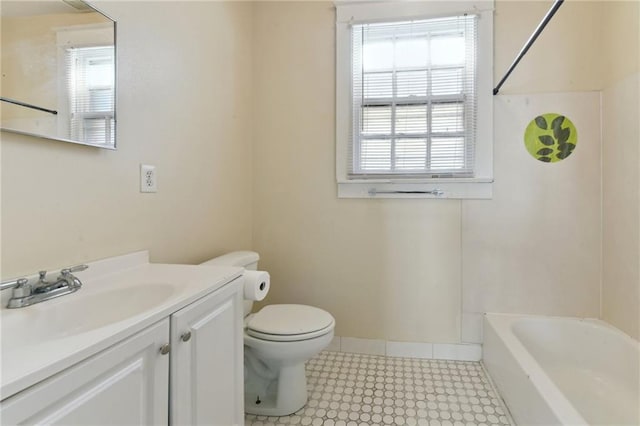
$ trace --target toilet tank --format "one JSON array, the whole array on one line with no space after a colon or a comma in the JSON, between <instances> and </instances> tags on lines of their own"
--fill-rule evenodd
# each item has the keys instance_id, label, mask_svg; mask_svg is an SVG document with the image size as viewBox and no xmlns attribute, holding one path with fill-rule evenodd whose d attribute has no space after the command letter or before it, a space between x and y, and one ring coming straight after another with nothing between
<instances>
[{"instance_id":1,"label":"toilet tank","mask_svg":"<svg viewBox=\"0 0 640 426\"><path fill-rule=\"evenodd\" d=\"M258 253L251 251L234 251L209 260L202 263L202 265L221 266L230 266L243 267L248 270L257 270L257 266L259 259ZM244 299L243 309L245 317L252 312L253 301Z\"/></svg>"},{"instance_id":2,"label":"toilet tank","mask_svg":"<svg viewBox=\"0 0 640 426\"><path fill-rule=\"evenodd\" d=\"M257 266L259 259L258 253L251 251L234 251L212 259L202 263L202 265L234 266L243 267L248 270L257 270Z\"/></svg>"}]
</instances>

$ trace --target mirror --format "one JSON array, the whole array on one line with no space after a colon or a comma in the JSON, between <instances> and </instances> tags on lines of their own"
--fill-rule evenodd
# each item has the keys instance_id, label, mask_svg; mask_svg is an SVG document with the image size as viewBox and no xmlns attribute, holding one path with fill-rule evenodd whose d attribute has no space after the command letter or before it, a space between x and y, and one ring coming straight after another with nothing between
<instances>
[{"instance_id":1,"label":"mirror","mask_svg":"<svg viewBox=\"0 0 640 426\"><path fill-rule=\"evenodd\" d=\"M1 78L0 127L5 131L111 149L116 149L116 99L115 22L82 0L16 1L2 0L0 11L1 25Z\"/></svg>"}]
</instances>

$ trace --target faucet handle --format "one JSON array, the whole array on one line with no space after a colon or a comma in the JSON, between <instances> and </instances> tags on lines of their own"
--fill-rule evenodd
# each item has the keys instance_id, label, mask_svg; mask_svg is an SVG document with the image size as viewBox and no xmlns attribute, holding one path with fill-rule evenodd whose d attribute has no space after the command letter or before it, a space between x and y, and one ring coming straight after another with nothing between
<instances>
[{"instance_id":1,"label":"faucet handle","mask_svg":"<svg viewBox=\"0 0 640 426\"><path fill-rule=\"evenodd\" d=\"M0 283L0 290L3 290L11 288L20 288L25 287L28 283L28 279L24 278L18 278Z\"/></svg>"},{"instance_id":2,"label":"faucet handle","mask_svg":"<svg viewBox=\"0 0 640 426\"><path fill-rule=\"evenodd\" d=\"M39 280L40 282L44 282L46 277L47 272L46 270L43 270L39 271Z\"/></svg>"},{"instance_id":3,"label":"faucet handle","mask_svg":"<svg viewBox=\"0 0 640 426\"><path fill-rule=\"evenodd\" d=\"M72 267L63 269L60 271L61 275L66 276L72 273L79 272L86 270L89 266L85 264L80 264L82 265L77 265Z\"/></svg>"},{"instance_id":4,"label":"faucet handle","mask_svg":"<svg viewBox=\"0 0 640 426\"><path fill-rule=\"evenodd\" d=\"M13 288L12 298L19 298L26 297L31 295L32 289L30 285L28 284L29 280L25 278L17 279L17 285Z\"/></svg>"}]
</instances>

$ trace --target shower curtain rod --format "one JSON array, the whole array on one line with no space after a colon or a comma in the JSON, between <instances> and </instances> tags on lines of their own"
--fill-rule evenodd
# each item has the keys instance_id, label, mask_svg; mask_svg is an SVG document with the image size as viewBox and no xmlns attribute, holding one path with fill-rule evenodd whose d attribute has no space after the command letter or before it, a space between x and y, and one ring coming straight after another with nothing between
<instances>
[{"instance_id":1,"label":"shower curtain rod","mask_svg":"<svg viewBox=\"0 0 640 426\"><path fill-rule=\"evenodd\" d=\"M501 87L521 60L552 18L564 1L565 0L555 0L552 6L533 33L529 38L509 68L504 76L493 90L493 95L497 95Z\"/></svg>"},{"instance_id":2,"label":"shower curtain rod","mask_svg":"<svg viewBox=\"0 0 640 426\"><path fill-rule=\"evenodd\" d=\"M31 104L4 97L0 97L0 101L11 103L17 105L28 108L44 112L55 115L59 113L55 110L53 110L41 107Z\"/></svg>"}]
</instances>

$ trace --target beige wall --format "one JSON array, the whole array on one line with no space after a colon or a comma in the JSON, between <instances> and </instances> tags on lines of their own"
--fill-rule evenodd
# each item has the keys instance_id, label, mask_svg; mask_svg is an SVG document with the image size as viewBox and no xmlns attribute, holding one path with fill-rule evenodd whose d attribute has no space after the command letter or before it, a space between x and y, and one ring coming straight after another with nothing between
<instances>
[{"instance_id":1,"label":"beige wall","mask_svg":"<svg viewBox=\"0 0 640 426\"><path fill-rule=\"evenodd\" d=\"M606 89L639 71L640 67L640 2L633 0L623 1L609 0L604 2L603 12L601 18L603 45L601 56L603 64L603 84L601 88Z\"/></svg>"},{"instance_id":2,"label":"beige wall","mask_svg":"<svg viewBox=\"0 0 640 426\"><path fill-rule=\"evenodd\" d=\"M462 302L477 293L494 310L524 309L533 312L597 315L599 265L599 206L594 206L599 175L593 137L587 138L570 159L558 165L541 165L526 156L522 142L522 122L535 112L533 106L564 108L580 119L576 124L594 134L596 127L585 122L592 114L592 95L565 95L561 104L540 93L600 90L608 70L602 68L602 3L568 1L503 88L504 97L498 99L496 165L497 199L485 202L483 216L469 218L474 202L450 200L337 200L335 178L335 61L334 10L331 2L157 2L104 2L98 4L119 21L119 150L114 152L2 134L2 277L149 248L154 262L196 262L229 250L252 247L262 254L261 267L271 271L274 281L267 302L300 302L324 307L336 316L338 335L392 340L460 342ZM526 266L531 262L529 251L539 254L555 250L559 237L545 238L536 234L541 206L546 215L558 209L566 220L572 208L584 216L562 238L563 247L577 247L570 268L588 266L584 272L595 275L583 283L581 273L570 274L560 261L547 264L544 278L567 279L567 284L546 294L524 269L512 270L502 254L509 253L515 264ZM500 2L496 4L495 77L500 77L549 6L546 2ZM494 241L495 254L476 270L500 278L503 288L487 288L468 272L469 261L486 248L468 243L474 235ZM158 166L159 192L151 195L138 193L139 163ZM484 227L477 217L486 217L486 227L501 233L500 218L529 226L517 239L470 232ZM553 177L567 183L547 194L545 188L530 188L538 178L553 182ZM520 190L513 182L529 182L529 190ZM520 204L508 202L515 195Z\"/></svg>"},{"instance_id":3,"label":"beige wall","mask_svg":"<svg viewBox=\"0 0 640 426\"><path fill-rule=\"evenodd\" d=\"M605 81L602 99L603 147L603 257L602 318L636 338L640 338L640 145L640 103L640 2L612 2L607 4L603 17L605 40L604 61L607 65L605 69Z\"/></svg>"},{"instance_id":4,"label":"beige wall","mask_svg":"<svg viewBox=\"0 0 640 426\"><path fill-rule=\"evenodd\" d=\"M190 2L105 2L95 3L118 21L119 86L118 91L118 151L110 151L2 133L2 274L3 278L149 248L153 262L196 262L229 250L251 246L251 213L252 157L250 121L252 14L250 3ZM139 163L157 165L159 193L142 195L139 191Z\"/></svg>"},{"instance_id":5,"label":"beige wall","mask_svg":"<svg viewBox=\"0 0 640 426\"><path fill-rule=\"evenodd\" d=\"M602 43L602 31L601 18L603 3L599 1L566 0L515 70L501 89L501 94L525 94L551 92L567 92L600 90L602 86L602 61L598 60ZM552 1L496 0L494 30L495 38L494 59L495 57L494 80L497 84L527 40L550 8Z\"/></svg>"},{"instance_id":6,"label":"beige wall","mask_svg":"<svg viewBox=\"0 0 640 426\"><path fill-rule=\"evenodd\" d=\"M463 246L464 233L481 224L460 213L467 210L467 203L454 200L371 200L337 199L335 177L335 126L334 15L331 2L261 2L255 6L254 141L254 248L262 254L261 266L272 273L273 283L267 303L294 302L314 304L330 311L337 319L337 335L404 341L460 342L464 258L477 258L470 246ZM591 96L585 121L595 120L591 136L564 170L543 176L575 180L587 177L589 186L564 185L549 197L539 188L519 194L524 203L520 205L498 200L487 202L490 210L500 209L500 217L514 216L514 221L531 222L534 234L540 202L548 212L568 206L588 210L586 217L571 226L571 232L564 235L566 247L587 245L584 255L575 254L571 267L590 266L583 271L571 275L562 261L549 264L548 275L557 277L545 285L552 288L559 279L571 280L558 291L543 294L533 278L507 288L516 304L525 305L533 293L540 295L531 310L569 315L580 311L597 317L599 292L599 175L591 171L599 168L597 96ZM502 90L506 93L525 93L599 90L602 73L594 55L599 45L601 3L569 1L531 52ZM496 6L495 76L500 77L549 7L545 2L498 2ZM501 184L512 189L511 181L534 181L541 173L532 168L521 169L536 162L524 151L521 128L498 123L506 149L496 152L496 156L518 155L500 176ZM511 241L506 233L496 241L497 252L481 266L506 282L512 270L503 268L505 260L500 255L523 243L524 234ZM527 248L539 253L551 251L558 239L539 238L525 243ZM513 253L519 265L528 265L530 254L524 249ZM554 301L560 293L575 302L562 304ZM504 300L489 287L483 297ZM499 218L489 215L486 226L492 228ZM502 311L512 306L496 303ZM507 108L500 118L510 119ZM569 105L574 106L583 99L574 99ZM565 194L579 194L565 201ZM586 283L580 279L593 272ZM467 274L467 281L478 278ZM533 113L522 107L519 112ZM584 225L586 235L579 232ZM513 190L502 195L508 198Z\"/></svg>"},{"instance_id":7,"label":"beige wall","mask_svg":"<svg viewBox=\"0 0 640 426\"><path fill-rule=\"evenodd\" d=\"M336 195L335 168L335 58L334 12L332 4L324 2L302 3L257 3L254 13L255 72L254 185L254 247L262 256L261 267L271 271L273 283L267 302L292 302L313 304L329 310L336 318L338 335L416 341L433 340L445 342L457 340L460 297L460 258L459 235L460 205L458 201L408 200L339 200Z\"/></svg>"}]
</instances>

